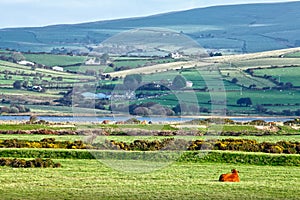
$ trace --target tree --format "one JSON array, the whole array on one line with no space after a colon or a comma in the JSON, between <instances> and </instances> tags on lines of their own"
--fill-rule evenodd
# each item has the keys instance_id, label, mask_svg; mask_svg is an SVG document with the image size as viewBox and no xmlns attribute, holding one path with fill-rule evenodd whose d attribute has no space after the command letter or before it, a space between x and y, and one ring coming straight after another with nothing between
<instances>
[{"instance_id":1,"label":"tree","mask_svg":"<svg viewBox=\"0 0 300 200\"><path fill-rule=\"evenodd\" d=\"M285 87L284 85L285 89L288 89L293 88L293 84L290 82L285 83Z\"/></svg>"},{"instance_id":2,"label":"tree","mask_svg":"<svg viewBox=\"0 0 300 200\"><path fill-rule=\"evenodd\" d=\"M172 83L172 86L176 89L180 89L186 87L186 81L184 77L180 75L177 75L174 79Z\"/></svg>"},{"instance_id":3,"label":"tree","mask_svg":"<svg viewBox=\"0 0 300 200\"><path fill-rule=\"evenodd\" d=\"M29 86L29 82L26 80L22 82L22 87L27 88Z\"/></svg>"},{"instance_id":4,"label":"tree","mask_svg":"<svg viewBox=\"0 0 300 200\"><path fill-rule=\"evenodd\" d=\"M21 89L22 85L22 81L18 80L16 80L13 84L14 89Z\"/></svg>"},{"instance_id":5,"label":"tree","mask_svg":"<svg viewBox=\"0 0 300 200\"><path fill-rule=\"evenodd\" d=\"M267 109L263 106L259 104L258 104L255 106L255 110L259 113L263 113L267 111Z\"/></svg>"},{"instance_id":6,"label":"tree","mask_svg":"<svg viewBox=\"0 0 300 200\"><path fill-rule=\"evenodd\" d=\"M10 108L9 108L5 106L1 107L1 113L9 113L10 112Z\"/></svg>"},{"instance_id":7,"label":"tree","mask_svg":"<svg viewBox=\"0 0 300 200\"><path fill-rule=\"evenodd\" d=\"M10 113L19 113L19 109L18 108L13 106L13 107L10 108Z\"/></svg>"},{"instance_id":8,"label":"tree","mask_svg":"<svg viewBox=\"0 0 300 200\"><path fill-rule=\"evenodd\" d=\"M241 107L243 105L248 106L252 105L252 100L248 97L246 98L242 98L238 99L236 103L240 105Z\"/></svg>"},{"instance_id":9,"label":"tree","mask_svg":"<svg viewBox=\"0 0 300 200\"><path fill-rule=\"evenodd\" d=\"M230 81L235 84L238 82L238 79L236 78L234 78Z\"/></svg>"},{"instance_id":10,"label":"tree","mask_svg":"<svg viewBox=\"0 0 300 200\"><path fill-rule=\"evenodd\" d=\"M21 54L23 53L18 52L14 52L12 55L12 59L13 57L14 61L18 61L16 62L20 61L25 60L25 57Z\"/></svg>"},{"instance_id":11,"label":"tree","mask_svg":"<svg viewBox=\"0 0 300 200\"><path fill-rule=\"evenodd\" d=\"M145 107L138 107L134 109L133 112L134 115L144 116L148 116L151 115L151 110Z\"/></svg>"},{"instance_id":12,"label":"tree","mask_svg":"<svg viewBox=\"0 0 300 200\"><path fill-rule=\"evenodd\" d=\"M31 115L29 121L31 124L32 124L38 120L37 116L33 115Z\"/></svg>"},{"instance_id":13,"label":"tree","mask_svg":"<svg viewBox=\"0 0 300 200\"><path fill-rule=\"evenodd\" d=\"M104 64L106 64L109 59L109 55L106 53L105 53L101 55L100 60L101 58L101 63Z\"/></svg>"},{"instance_id":14,"label":"tree","mask_svg":"<svg viewBox=\"0 0 300 200\"><path fill-rule=\"evenodd\" d=\"M141 75L137 74L130 74L132 75L128 75L124 78L123 83L125 87L130 89L133 90L137 88L140 84L142 82L142 78Z\"/></svg>"},{"instance_id":15,"label":"tree","mask_svg":"<svg viewBox=\"0 0 300 200\"><path fill-rule=\"evenodd\" d=\"M32 67L31 65L31 70L34 71L35 71L37 67L38 66L34 65Z\"/></svg>"}]
</instances>

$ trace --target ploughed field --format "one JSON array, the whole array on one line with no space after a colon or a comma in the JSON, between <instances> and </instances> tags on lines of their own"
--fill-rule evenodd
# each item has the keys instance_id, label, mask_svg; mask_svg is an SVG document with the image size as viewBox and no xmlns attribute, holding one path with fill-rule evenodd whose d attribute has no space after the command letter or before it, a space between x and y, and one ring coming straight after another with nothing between
<instances>
[{"instance_id":1,"label":"ploughed field","mask_svg":"<svg viewBox=\"0 0 300 200\"><path fill-rule=\"evenodd\" d=\"M89 125L84 124L76 126L69 124L19 124L15 125L3 124L0 128L0 157L5 160L18 158L18 165L0 167L0 186L1 198L6 199L156 199L260 199L297 199L300 194L300 154L299 132L287 125L281 126L275 131L267 130L255 125L223 125L223 131L220 135L211 133L201 125L190 126L181 124L176 126L152 124L153 125L123 124L119 126L99 124ZM218 181L220 174L229 172L234 168L238 169L241 182L237 183L223 183ZM28 161L33 161L38 158L47 159L51 167L29 166L21 166ZM260 148L266 149L269 148L269 153L256 151ZM134 133L147 133L143 136L139 135L128 135ZM163 149L164 143L170 148ZM191 135L184 135L185 131ZM182 149L177 145L183 145ZM148 131L155 133L151 135Z\"/></svg>"}]
</instances>

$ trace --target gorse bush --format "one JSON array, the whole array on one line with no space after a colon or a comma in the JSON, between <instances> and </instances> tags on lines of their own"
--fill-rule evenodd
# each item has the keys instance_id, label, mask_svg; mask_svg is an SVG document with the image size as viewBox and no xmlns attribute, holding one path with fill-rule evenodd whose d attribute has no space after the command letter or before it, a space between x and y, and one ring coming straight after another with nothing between
<instances>
[{"instance_id":1,"label":"gorse bush","mask_svg":"<svg viewBox=\"0 0 300 200\"><path fill-rule=\"evenodd\" d=\"M78 150L51 149L0 149L0 156L9 158L12 157L19 157L26 158L39 157L55 159L103 159L126 160L131 160L136 159L148 161L157 161L161 162L165 161L169 162L171 158L174 159L178 162L195 162L199 163L208 162L214 163L249 164L253 165L290 166L300 166L300 155L290 155L286 154L282 155L274 154L262 154L252 153L220 151L186 151L181 154L175 153L175 157L170 154L171 157L166 156L169 154L151 152L151 151L146 152L140 151L102 151L92 150L88 151ZM8 161L13 159L0 159L4 162L11 163ZM43 166L42 164L37 166ZM32 167L36 165L32 165Z\"/></svg>"},{"instance_id":2,"label":"gorse bush","mask_svg":"<svg viewBox=\"0 0 300 200\"><path fill-rule=\"evenodd\" d=\"M4 140L0 140L0 148L51 148L70 149L80 149L93 148L93 147L87 144L84 144L83 141L55 141L55 138L46 138L39 141L31 141L14 139Z\"/></svg>"},{"instance_id":3,"label":"gorse bush","mask_svg":"<svg viewBox=\"0 0 300 200\"><path fill-rule=\"evenodd\" d=\"M53 138L46 138L39 141L32 141L12 139L8 140L0 140L0 148L41 148L64 149L87 149L110 150L140 151L148 151L171 150L179 150L184 151L188 150L192 151L203 150L220 150L235 151L254 152L294 154L300 154L300 142L282 141L274 143L268 142L264 142L260 143L255 140L243 139L238 139L206 140L198 140L192 141L181 139L169 138L165 138L161 140L136 140L130 143L120 141L110 140L105 140L101 142L89 143L85 143L81 140L75 141L57 141Z\"/></svg>"},{"instance_id":4,"label":"gorse bush","mask_svg":"<svg viewBox=\"0 0 300 200\"><path fill-rule=\"evenodd\" d=\"M33 160L18 159L16 158L12 159L6 158L0 158L0 166L6 166L16 168L36 168L34 167L41 168L56 168L61 167L61 165L60 163L56 163L50 159L45 159L37 158Z\"/></svg>"},{"instance_id":5,"label":"gorse bush","mask_svg":"<svg viewBox=\"0 0 300 200\"><path fill-rule=\"evenodd\" d=\"M266 142L259 143L255 140L241 139L233 139L213 140L207 141L201 140L189 141L181 139L168 138L160 141L158 140L151 141L143 140L137 140L131 143L119 142L113 140L109 141L105 141L105 144L98 144L95 146L102 148L122 150L131 151L144 151L167 150L189 150L193 151L200 150L224 150L235 151L254 152L275 153L296 154L300 154L300 142L294 142L282 141L274 143Z\"/></svg>"}]
</instances>

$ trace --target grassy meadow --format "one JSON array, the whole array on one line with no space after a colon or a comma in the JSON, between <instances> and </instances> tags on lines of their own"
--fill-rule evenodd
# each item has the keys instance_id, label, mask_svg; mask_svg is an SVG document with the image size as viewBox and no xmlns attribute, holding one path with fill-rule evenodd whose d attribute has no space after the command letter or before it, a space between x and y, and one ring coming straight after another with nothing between
<instances>
[{"instance_id":1,"label":"grassy meadow","mask_svg":"<svg viewBox=\"0 0 300 200\"><path fill-rule=\"evenodd\" d=\"M184 139L189 141L194 140L203 140L216 139L220 140L229 138L236 139L244 139L255 140L258 142L273 142L273 143L281 141L300 141L300 135L290 135L286 136L278 135L274 135L270 136L164 136L166 137L158 136L98 136L94 142L106 140L111 140L129 143L133 142L136 140L151 140L149 141L158 140L162 140L168 138L180 139ZM79 135L41 135L37 134L33 135L12 134L10 135L0 135L0 140L5 140L14 139L32 141L40 141L46 138L53 138L57 141L67 141L86 140L89 136ZM65 129L68 130L73 128L71 127Z\"/></svg>"},{"instance_id":2,"label":"grassy meadow","mask_svg":"<svg viewBox=\"0 0 300 200\"><path fill-rule=\"evenodd\" d=\"M157 152L100 150L35 148L0 148L0 157L32 159L37 157L50 158L55 162L59 162L62 166L61 168L22 168L0 167L0 191L2 199L143 199L248 199L297 199L300 194L299 188L300 184L300 173L299 169L300 161L298 153L292 155L226 151L208 151L168 152ZM135 140L161 140L167 138L185 139L189 140L228 139L228 138L257 140L259 142L300 141L300 134L286 135L275 134L260 136L209 136L98 136L94 142L106 140L112 140L131 143ZM174 130L178 129L168 125L118 125L84 124L76 126L55 124L51 125L24 124L0 124L0 130L33 130L42 129L63 130L88 129L86 130L113 129L123 131L135 129L154 130ZM32 141L39 141L45 138L53 138L57 141L69 141L84 140L88 138L81 135L46 135L36 134L32 135L14 134L0 134L0 141L14 139ZM217 181L221 173L229 173L232 168L238 169L241 182L235 183L225 183ZM251 125L224 125L224 130L236 132L243 131L258 131Z\"/></svg>"},{"instance_id":3,"label":"grassy meadow","mask_svg":"<svg viewBox=\"0 0 300 200\"><path fill-rule=\"evenodd\" d=\"M26 60L37 63L46 65L47 66L51 66L51 67L59 65L65 66L66 65L72 65L80 63L80 64L84 62L86 59L86 57L84 56L68 56L60 55L42 54L24 54Z\"/></svg>"},{"instance_id":4,"label":"grassy meadow","mask_svg":"<svg viewBox=\"0 0 300 200\"><path fill-rule=\"evenodd\" d=\"M300 116L300 52L300 48L283 49L299 45L299 30L295 28L300 18L296 16L298 3L232 6L227 8L215 7L151 16L147 18L127 19L90 23L0 30L0 47L14 50L0 50L0 115L27 115L46 116L73 116L77 115L90 116L121 116L121 112L114 112L114 107L127 111L126 105L132 106L131 113L158 117L154 104L138 105L147 102L157 103L170 109L168 114L175 117L190 116L195 118L201 116L243 116ZM168 124L154 120L153 124L125 124L130 121L113 124L63 122L59 123L34 120L24 122L0 121L0 198L6 200L61 199L65 200L108 199L142 200L149 199L171 200L198 199L222 199L295 200L300 199L300 128L298 119L293 126L273 124L261 126L232 122L221 125L211 120L186 123ZM62 167L56 168L21 165L23 160L16 160L20 165L3 165L7 160L1 158L26 159L48 158L60 163ZM234 168L239 171L240 183L227 183L218 181L220 174L229 173ZM117 94L115 100L89 99L82 94L95 86L93 93ZM109 59L103 58L93 66L84 62L107 51ZM11 108L19 104L31 110L26 113L12 112ZM114 35L130 28L139 28L131 33L143 31L136 35ZM204 52L212 57L189 55L189 51L198 50L203 48ZM27 66L16 64L22 59L43 65ZM178 51L183 57L175 60L164 55ZM141 29L145 25L149 27L165 27L175 31L161 30ZM179 86L172 81L179 75L186 79ZM237 103L240 98L251 98L252 103ZM43 92L33 91L32 86L43 86ZM18 51L24 51L21 59L12 57ZM51 70L56 65L64 68L64 72ZM291 11L283 15L278 14L281 9ZM73 49L80 56L70 56ZM164 85L170 90L164 90L156 84ZM142 77L133 76L125 78L129 74L138 74ZM189 81L194 84L189 88L185 81ZM139 106L146 111L136 112ZM153 49L163 56L155 56ZM50 52L61 51L61 56ZM133 85L137 88L125 91ZM161 111L168 111L161 107L156 107ZM204 23L199 25L199 18ZM185 103L186 111L182 108Z\"/></svg>"},{"instance_id":5,"label":"grassy meadow","mask_svg":"<svg viewBox=\"0 0 300 200\"><path fill-rule=\"evenodd\" d=\"M294 86L300 86L299 75L300 75L299 71L299 67L288 67L286 68L267 69L265 69L255 70L255 75L262 76L267 75L271 76L275 78L279 81L286 83L288 82L293 83Z\"/></svg>"},{"instance_id":6,"label":"grassy meadow","mask_svg":"<svg viewBox=\"0 0 300 200\"><path fill-rule=\"evenodd\" d=\"M62 164L63 168L47 169L39 169L35 168L27 169L14 169L6 167L0 168L0 186L1 198L6 199L117 199L267 199L271 200L276 199L297 199L299 196L300 178L299 167L262 166L216 163L200 163L176 162L156 171L149 173L130 173L122 171L117 171L96 160L88 160L58 159L57 161ZM225 183L217 182L220 174L229 172L233 168L240 170L240 176L241 182L237 183ZM122 161L124 166L128 165L132 166L132 162L138 165L137 161ZM109 162L114 163L122 162L117 160ZM143 161L140 165L146 165Z\"/></svg>"}]
</instances>

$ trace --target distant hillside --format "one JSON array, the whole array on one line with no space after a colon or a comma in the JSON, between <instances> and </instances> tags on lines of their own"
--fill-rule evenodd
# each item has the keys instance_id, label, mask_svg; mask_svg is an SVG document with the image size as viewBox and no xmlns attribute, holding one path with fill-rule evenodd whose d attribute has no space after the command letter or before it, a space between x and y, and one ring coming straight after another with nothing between
<instances>
[{"instance_id":1,"label":"distant hillside","mask_svg":"<svg viewBox=\"0 0 300 200\"><path fill-rule=\"evenodd\" d=\"M171 29L186 34L196 41L202 46L213 51L220 51L232 53L239 53L256 52L294 47L300 46L300 2L290 2L286 3L256 4L224 6L220 6L196 9L178 12L169 13L146 17L95 22L71 25L59 25L36 28L27 28L5 29L0 30L0 48L9 48L24 51L50 51L54 48L59 48L63 47L72 49L87 50L86 47L99 43L112 36L123 31L143 27L158 27Z\"/></svg>"}]
</instances>

